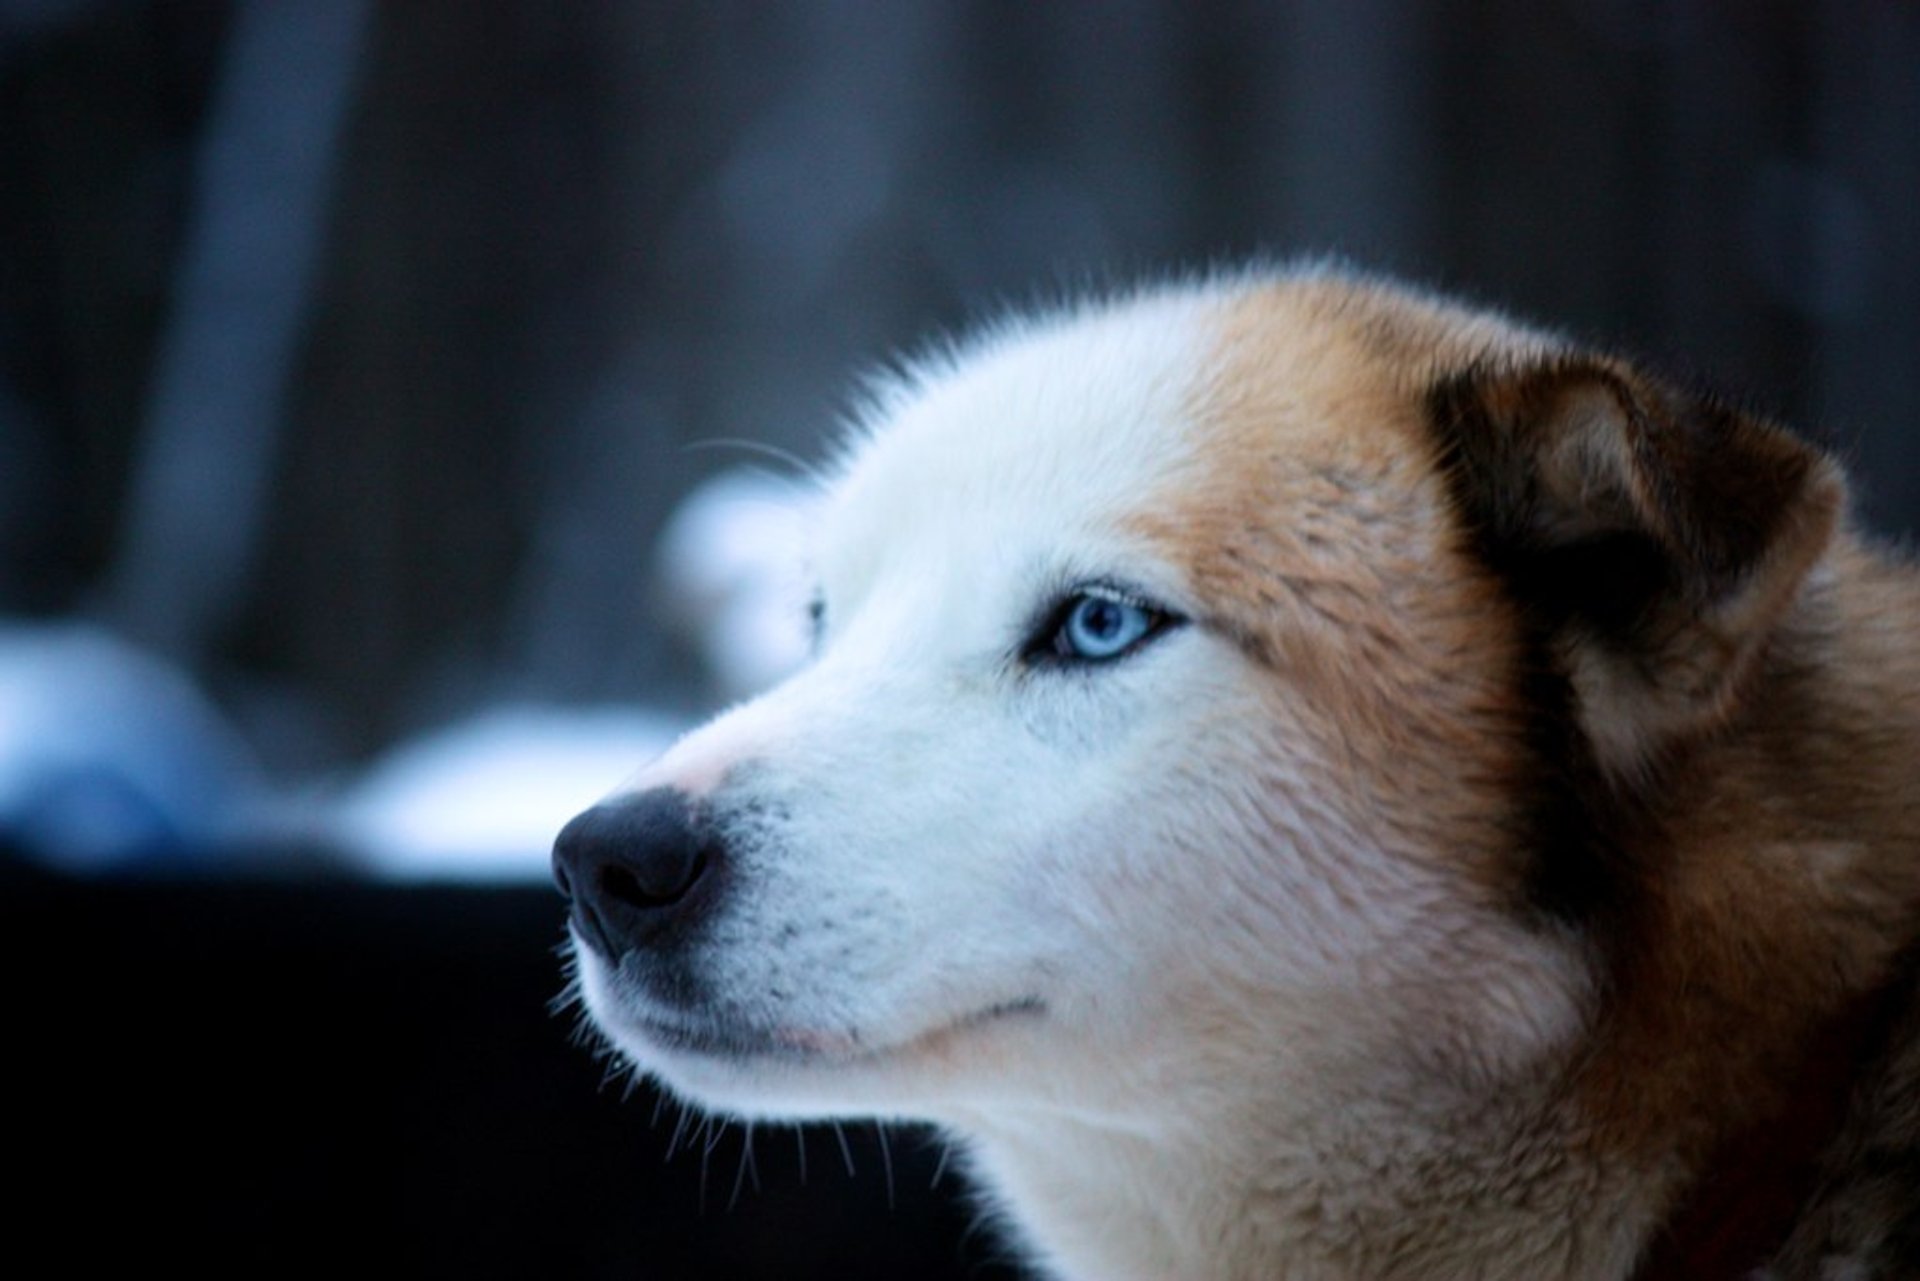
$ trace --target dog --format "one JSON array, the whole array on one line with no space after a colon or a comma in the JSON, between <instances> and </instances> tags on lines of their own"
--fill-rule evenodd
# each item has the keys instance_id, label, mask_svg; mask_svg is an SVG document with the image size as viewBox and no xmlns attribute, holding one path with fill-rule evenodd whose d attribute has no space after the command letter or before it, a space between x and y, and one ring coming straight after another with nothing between
<instances>
[{"instance_id":1,"label":"dog","mask_svg":"<svg viewBox=\"0 0 1920 1281\"><path fill-rule=\"evenodd\" d=\"M801 672L690 733L624 791L569 822L554 846L585 1013L617 1050L689 1100L746 1118L904 1117L945 1127L1024 1252L1045 1275L1106 1281L1920 1277L1920 1005L1914 998L1920 886L1920 574L1855 530L1837 462L1759 415L1605 349L1335 264L1220 272L1012 319L905 365L872 387L812 513L815 653Z\"/></svg>"}]
</instances>

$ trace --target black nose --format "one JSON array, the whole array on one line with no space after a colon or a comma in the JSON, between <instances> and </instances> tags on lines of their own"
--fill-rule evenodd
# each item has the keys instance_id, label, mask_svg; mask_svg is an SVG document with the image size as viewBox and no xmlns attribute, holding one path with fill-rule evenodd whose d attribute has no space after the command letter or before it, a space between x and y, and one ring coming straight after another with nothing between
<instances>
[{"instance_id":1,"label":"black nose","mask_svg":"<svg viewBox=\"0 0 1920 1281\"><path fill-rule=\"evenodd\" d=\"M699 818L685 794L673 789L661 788L593 807L570 820L558 835L553 850L553 872L558 887L571 903L571 921L581 937L605 958L617 961L625 952L648 943L668 924L685 916L695 888L717 860L721 846Z\"/></svg>"}]
</instances>

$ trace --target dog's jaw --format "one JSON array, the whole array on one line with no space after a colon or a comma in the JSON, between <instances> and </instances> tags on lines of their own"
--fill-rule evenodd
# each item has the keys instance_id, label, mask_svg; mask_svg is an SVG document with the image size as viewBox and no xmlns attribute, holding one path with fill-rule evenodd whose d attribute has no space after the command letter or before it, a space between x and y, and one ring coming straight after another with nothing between
<instances>
[{"instance_id":1,"label":"dog's jaw","mask_svg":"<svg viewBox=\"0 0 1920 1281\"><path fill-rule=\"evenodd\" d=\"M1225 1116L1158 1105L1156 1112L1107 1117L1035 1109L971 1115L957 1125L968 1136L971 1167L1006 1224L1060 1277L1131 1281L1197 1276L1224 1281L1611 1281L1627 1277L1672 1194L1676 1171L1568 1164L1563 1155L1588 1140L1579 1120L1530 1083L1507 1095L1383 1111L1372 1098L1334 1098L1316 1082L1311 1110L1266 1094L1264 1108L1242 1107Z\"/></svg>"},{"instance_id":2,"label":"dog's jaw","mask_svg":"<svg viewBox=\"0 0 1920 1281\"><path fill-rule=\"evenodd\" d=\"M879 1114L927 1118L927 1098L938 1091L938 1082L973 1076L1009 1055L1006 1047L1034 1035L1028 1026L1048 1018L1046 1003L1037 996L1017 997L978 1006L889 1041L875 1041L855 1026L743 1021L719 1013L649 1010L600 958L575 938L578 992L595 1028L625 1060L687 1098L730 1114L779 1120L843 1118Z\"/></svg>"}]
</instances>

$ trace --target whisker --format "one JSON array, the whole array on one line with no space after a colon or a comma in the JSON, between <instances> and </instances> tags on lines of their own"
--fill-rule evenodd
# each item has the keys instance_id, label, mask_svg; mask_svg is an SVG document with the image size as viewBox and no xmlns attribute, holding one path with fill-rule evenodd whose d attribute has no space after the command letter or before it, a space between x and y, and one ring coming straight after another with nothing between
<instances>
[{"instance_id":1,"label":"whisker","mask_svg":"<svg viewBox=\"0 0 1920 1281\"><path fill-rule=\"evenodd\" d=\"M568 973L564 976L564 981L561 991L548 1002L547 1008L549 1015L559 1016L582 1003L583 995L580 982L576 973Z\"/></svg>"},{"instance_id":2,"label":"whisker","mask_svg":"<svg viewBox=\"0 0 1920 1281\"><path fill-rule=\"evenodd\" d=\"M818 466L807 461L792 451L765 441L736 437L714 437L689 442L683 446L683 452L733 451L774 461L789 469L792 474L767 473L771 478L797 486L815 480L819 473Z\"/></svg>"},{"instance_id":3,"label":"whisker","mask_svg":"<svg viewBox=\"0 0 1920 1281\"><path fill-rule=\"evenodd\" d=\"M849 1178L856 1174L851 1150L842 1123L836 1120L831 1123Z\"/></svg>"},{"instance_id":4,"label":"whisker","mask_svg":"<svg viewBox=\"0 0 1920 1281\"><path fill-rule=\"evenodd\" d=\"M708 1182L712 1155L726 1131L725 1119L710 1113L703 1123L702 1132L705 1136L701 1152L697 1212L704 1217L706 1211Z\"/></svg>"},{"instance_id":5,"label":"whisker","mask_svg":"<svg viewBox=\"0 0 1920 1281\"><path fill-rule=\"evenodd\" d=\"M697 1187L697 1214L703 1218L706 1212L707 1190L711 1151L711 1145L702 1145L701 1149Z\"/></svg>"},{"instance_id":6,"label":"whisker","mask_svg":"<svg viewBox=\"0 0 1920 1281\"><path fill-rule=\"evenodd\" d=\"M929 1186L930 1190L937 1189L947 1169L952 1150L951 1141L944 1138L937 1139L939 1147L939 1153Z\"/></svg>"},{"instance_id":7,"label":"whisker","mask_svg":"<svg viewBox=\"0 0 1920 1281\"><path fill-rule=\"evenodd\" d=\"M678 1102L679 1114L675 1128L666 1149L665 1161L670 1162L675 1154L686 1131L690 1117L690 1106L683 1102Z\"/></svg>"},{"instance_id":8,"label":"whisker","mask_svg":"<svg viewBox=\"0 0 1920 1281\"><path fill-rule=\"evenodd\" d=\"M875 1122L875 1130L879 1144L886 1188L888 1209L891 1214L896 1208L895 1185L888 1130L885 1122Z\"/></svg>"},{"instance_id":9,"label":"whisker","mask_svg":"<svg viewBox=\"0 0 1920 1281\"><path fill-rule=\"evenodd\" d=\"M752 1142L754 1135L754 1124L750 1121L743 1126L743 1140L741 1157L728 1201L727 1209L730 1213L738 1204L744 1183L753 1167ZM756 1192L760 1191L756 1172L753 1177L754 1188Z\"/></svg>"}]
</instances>

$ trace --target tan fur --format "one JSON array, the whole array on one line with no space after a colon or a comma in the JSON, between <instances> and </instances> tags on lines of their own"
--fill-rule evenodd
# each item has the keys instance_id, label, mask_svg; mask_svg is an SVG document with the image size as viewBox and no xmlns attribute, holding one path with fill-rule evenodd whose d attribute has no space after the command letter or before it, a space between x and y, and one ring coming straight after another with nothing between
<instances>
[{"instance_id":1,"label":"tan fur","mask_svg":"<svg viewBox=\"0 0 1920 1281\"><path fill-rule=\"evenodd\" d=\"M1227 615L1216 621L1277 671L1271 697L1311 703L1326 739L1338 742L1360 777L1387 791L1372 802L1424 829L1410 846L1425 849L1484 846L1492 808L1481 791L1508 774L1499 728L1511 713L1499 675L1513 664L1504 600L1446 536L1446 503L1407 368L1436 371L1449 359L1463 364L1481 342L1521 340L1502 325L1416 308L1401 295L1358 294L1338 280L1311 280L1303 287L1257 291L1233 307L1223 326L1218 362L1192 410L1213 469L1138 521ZM1412 344L1424 332L1427 350L1416 357Z\"/></svg>"},{"instance_id":2,"label":"tan fur","mask_svg":"<svg viewBox=\"0 0 1920 1281\"><path fill-rule=\"evenodd\" d=\"M1647 909L1617 946L1591 1041L1574 1058L1537 1065L1537 1109L1514 1118L1516 1125L1563 1135L1574 1170L1560 1175L1569 1197L1590 1196L1618 1170L1646 1196L1637 1230L1662 1218L1720 1142L1794 1106L1783 1093L1820 1029L1848 999L1882 981L1896 952L1913 941L1920 879L1920 594L1913 575L1834 527L1840 483L1829 467L1816 480L1820 493L1760 569L1674 643L1679 674L1669 705L1619 710L1627 688L1601 674L1575 675L1585 700L1631 722L1616 734L1633 749L1663 755L1664 785L1678 797L1643 894ZM1222 326L1218 364L1194 410L1215 468L1182 482L1136 522L1220 604L1216 622L1275 674L1269 694L1336 749L1346 768L1335 785L1393 816L1411 857L1443 850L1494 899L1514 889L1500 850L1498 795L1514 763L1504 673L1515 661L1509 605L1460 547L1434 544L1445 506L1417 392L1473 362L1522 363L1555 349L1556 340L1393 291L1317 277L1256 291L1233 307ZM1575 1218L1599 1209L1584 1201L1558 1207ZM1610 412L1575 404L1575 416Z\"/></svg>"}]
</instances>

